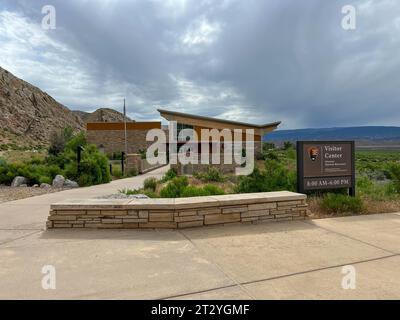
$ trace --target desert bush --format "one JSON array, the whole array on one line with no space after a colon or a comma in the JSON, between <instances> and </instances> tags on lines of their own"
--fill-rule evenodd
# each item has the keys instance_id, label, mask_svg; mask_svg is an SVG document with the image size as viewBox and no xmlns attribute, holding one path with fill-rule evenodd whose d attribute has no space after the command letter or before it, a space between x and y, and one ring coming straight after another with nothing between
<instances>
[{"instance_id":1,"label":"desert bush","mask_svg":"<svg viewBox=\"0 0 400 320\"><path fill-rule=\"evenodd\" d=\"M144 181L144 189L148 190L152 190L154 193L156 190L158 182L156 178L152 177L148 178L147 177Z\"/></svg>"},{"instance_id":2,"label":"desert bush","mask_svg":"<svg viewBox=\"0 0 400 320\"><path fill-rule=\"evenodd\" d=\"M255 168L251 174L247 176L243 176L239 178L239 183L235 186L234 191L237 193L246 193L261 192L265 191L266 187L265 184L265 180L266 178L264 173L262 172L257 168Z\"/></svg>"},{"instance_id":3,"label":"desert bush","mask_svg":"<svg viewBox=\"0 0 400 320\"><path fill-rule=\"evenodd\" d=\"M147 155L146 157L146 150L142 149L141 148L138 152L140 155L141 159L144 159L142 160L146 159Z\"/></svg>"},{"instance_id":4,"label":"desert bush","mask_svg":"<svg viewBox=\"0 0 400 320\"><path fill-rule=\"evenodd\" d=\"M390 199L396 196L396 189L393 182L386 182L373 180L366 175L358 176L356 182L356 188L357 194L363 197L367 197L373 200L382 201Z\"/></svg>"},{"instance_id":5,"label":"desert bush","mask_svg":"<svg viewBox=\"0 0 400 320\"><path fill-rule=\"evenodd\" d=\"M181 177L176 177L169 182L165 187L161 189L160 194L161 198L177 198L181 197L182 193L184 190L188 185L188 178L185 176L179 176Z\"/></svg>"},{"instance_id":6,"label":"desert bush","mask_svg":"<svg viewBox=\"0 0 400 320\"><path fill-rule=\"evenodd\" d=\"M265 171L262 171L255 167L251 175L240 177L237 185L235 188L235 192L240 193L265 192L274 191L283 191L281 190L296 191L296 173L290 170L283 165L279 162L275 160L267 159L265 162Z\"/></svg>"},{"instance_id":7,"label":"desert bush","mask_svg":"<svg viewBox=\"0 0 400 320\"><path fill-rule=\"evenodd\" d=\"M122 193L128 195L133 195L140 194L140 189L130 189L127 188L119 190L119 193Z\"/></svg>"},{"instance_id":8,"label":"desert bush","mask_svg":"<svg viewBox=\"0 0 400 320\"><path fill-rule=\"evenodd\" d=\"M294 148L294 144L290 141L285 141L283 145L283 149L286 150L293 148Z\"/></svg>"},{"instance_id":9,"label":"desert bush","mask_svg":"<svg viewBox=\"0 0 400 320\"><path fill-rule=\"evenodd\" d=\"M59 167L52 165L47 165L43 163L38 164L36 160L32 162L26 162L8 163L4 160L0 160L0 184L11 184L12 180L17 176L22 176L26 177L29 185L44 183L50 183L55 176L60 170Z\"/></svg>"},{"instance_id":10,"label":"desert bush","mask_svg":"<svg viewBox=\"0 0 400 320\"><path fill-rule=\"evenodd\" d=\"M133 195L142 194L146 195L150 198L158 198L158 196L153 190L145 189L123 189L118 191L120 192L118 193L122 193L128 195Z\"/></svg>"},{"instance_id":11,"label":"desert bush","mask_svg":"<svg viewBox=\"0 0 400 320\"><path fill-rule=\"evenodd\" d=\"M267 151L264 156L264 160L277 160L278 162L279 158L276 151L274 150L269 150L271 151Z\"/></svg>"},{"instance_id":12,"label":"desert bush","mask_svg":"<svg viewBox=\"0 0 400 320\"><path fill-rule=\"evenodd\" d=\"M194 186L188 186L184 188L179 196L180 197L190 197L205 196L206 194L203 188Z\"/></svg>"},{"instance_id":13,"label":"desert bush","mask_svg":"<svg viewBox=\"0 0 400 320\"><path fill-rule=\"evenodd\" d=\"M162 182L166 182L171 180L175 178L176 176L177 178L177 173L174 169L170 168L165 174L161 180Z\"/></svg>"},{"instance_id":14,"label":"desert bush","mask_svg":"<svg viewBox=\"0 0 400 320\"><path fill-rule=\"evenodd\" d=\"M55 156L63 152L66 144L69 140L71 140L73 136L73 132L72 128L68 127L61 130L58 130L51 133L50 138L50 146L48 150L48 153Z\"/></svg>"},{"instance_id":15,"label":"desert bush","mask_svg":"<svg viewBox=\"0 0 400 320\"><path fill-rule=\"evenodd\" d=\"M116 166L112 168L112 176L118 179L122 178L123 176L122 170L121 170L120 166Z\"/></svg>"},{"instance_id":16,"label":"desert bush","mask_svg":"<svg viewBox=\"0 0 400 320\"><path fill-rule=\"evenodd\" d=\"M199 179L206 182L221 182L225 181L225 176L216 168L212 166L208 166L206 170L207 171L202 172L194 173L194 176Z\"/></svg>"},{"instance_id":17,"label":"desert bush","mask_svg":"<svg viewBox=\"0 0 400 320\"><path fill-rule=\"evenodd\" d=\"M0 183L6 184L10 184L15 176L23 176L27 178L29 184L50 183L57 174L61 174L70 179L77 181L82 186L110 182L110 177L107 157L99 152L95 145L87 145L86 138L84 133L80 133L70 138L70 131L66 129L63 134L65 139L70 139L67 141L63 141L63 151L60 153L60 145L57 145L57 151L54 145L53 150L44 160L37 157L32 158L30 161L9 163L3 160L0 164ZM85 150L82 154L82 158L79 169L77 166L77 159L76 150L79 145L85 146Z\"/></svg>"},{"instance_id":18,"label":"desert bush","mask_svg":"<svg viewBox=\"0 0 400 320\"><path fill-rule=\"evenodd\" d=\"M137 176L138 174L138 170L135 168L130 169L127 173L127 176L130 177Z\"/></svg>"},{"instance_id":19,"label":"desert bush","mask_svg":"<svg viewBox=\"0 0 400 320\"><path fill-rule=\"evenodd\" d=\"M271 150L275 149L275 144L271 142L263 142L262 145L262 150L263 152L267 152Z\"/></svg>"},{"instance_id":20,"label":"desert bush","mask_svg":"<svg viewBox=\"0 0 400 320\"><path fill-rule=\"evenodd\" d=\"M218 195L222 195L225 193L224 190L214 185L210 184L209 184L202 187L190 186L185 187L182 192L180 196L183 197L190 197L205 196Z\"/></svg>"},{"instance_id":21,"label":"desert bush","mask_svg":"<svg viewBox=\"0 0 400 320\"><path fill-rule=\"evenodd\" d=\"M106 156L98 150L96 146L86 144L86 138L84 134L80 133L75 136L66 144L64 152L60 156L66 157L67 163L63 172L67 178L77 181L80 186L86 186L110 182L111 179L109 171L108 160ZM82 158L78 169L76 161L76 151L78 146L84 146L85 150L82 153Z\"/></svg>"},{"instance_id":22,"label":"desert bush","mask_svg":"<svg viewBox=\"0 0 400 320\"><path fill-rule=\"evenodd\" d=\"M145 189L144 191L143 189L143 194L149 197L150 198L159 198L158 194L154 191L149 189Z\"/></svg>"},{"instance_id":23,"label":"desert bush","mask_svg":"<svg viewBox=\"0 0 400 320\"><path fill-rule=\"evenodd\" d=\"M204 186L203 189L205 191L206 195L221 195L225 194L224 190L221 188L217 186L210 184L208 184Z\"/></svg>"},{"instance_id":24,"label":"desert bush","mask_svg":"<svg viewBox=\"0 0 400 320\"><path fill-rule=\"evenodd\" d=\"M321 208L331 213L358 213L362 212L363 208L363 203L361 197L353 197L342 194L330 193L325 195L322 199L321 204Z\"/></svg>"},{"instance_id":25,"label":"desert bush","mask_svg":"<svg viewBox=\"0 0 400 320\"><path fill-rule=\"evenodd\" d=\"M391 162L393 163L389 163L387 167L389 174L390 179L392 180L393 186L397 193L400 193L400 163L396 162Z\"/></svg>"}]
</instances>

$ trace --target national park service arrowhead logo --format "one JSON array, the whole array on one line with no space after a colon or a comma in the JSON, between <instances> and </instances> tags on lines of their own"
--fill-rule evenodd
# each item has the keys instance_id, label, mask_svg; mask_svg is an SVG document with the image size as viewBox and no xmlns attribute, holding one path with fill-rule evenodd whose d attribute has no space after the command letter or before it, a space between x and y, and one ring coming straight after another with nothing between
<instances>
[{"instance_id":1,"label":"national park service arrowhead logo","mask_svg":"<svg viewBox=\"0 0 400 320\"><path fill-rule=\"evenodd\" d=\"M319 148L315 147L310 147L309 149L308 147L308 152L309 156L312 161L316 161L317 157L318 159L319 153Z\"/></svg>"}]
</instances>

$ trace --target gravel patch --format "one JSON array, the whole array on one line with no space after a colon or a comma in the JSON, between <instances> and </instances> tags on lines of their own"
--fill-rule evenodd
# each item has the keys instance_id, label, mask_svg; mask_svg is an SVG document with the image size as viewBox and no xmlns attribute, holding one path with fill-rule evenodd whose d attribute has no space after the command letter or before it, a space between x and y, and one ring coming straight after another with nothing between
<instances>
[{"instance_id":1,"label":"gravel patch","mask_svg":"<svg viewBox=\"0 0 400 320\"><path fill-rule=\"evenodd\" d=\"M28 187L12 187L8 186L0 185L0 203L22 199L40 195L62 191L63 189L50 188Z\"/></svg>"}]
</instances>

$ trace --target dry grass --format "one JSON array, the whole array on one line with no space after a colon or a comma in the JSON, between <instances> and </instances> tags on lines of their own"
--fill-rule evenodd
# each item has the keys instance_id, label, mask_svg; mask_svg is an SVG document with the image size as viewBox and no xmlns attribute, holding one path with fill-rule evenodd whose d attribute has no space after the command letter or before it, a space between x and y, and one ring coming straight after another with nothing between
<instances>
[{"instance_id":1,"label":"dry grass","mask_svg":"<svg viewBox=\"0 0 400 320\"><path fill-rule=\"evenodd\" d=\"M46 155L46 151L24 151L10 150L8 151L4 151L0 152L0 157L4 159L8 162L10 163L21 162L26 162L31 160L34 158L39 158L42 160L44 159Z\"/></svg>"},{"instance_id":2,"label":"dry grass","mask_svg":"<svg viewBox=\"0 0 400 320\"><path fill-rule=\"evenodd\" d=\"M308 197L307 202L309 206L308 215L309 217L314 219L319 218L336 217L354 215L388 213L396 212L400 212L400 199L394 199L378 201L379 200L373 200L367 197L362 197L363 203L363 208L362 212L357 214L350 212L336 213L332 213L328 212L321 207L321 198L317 197Z\"/></svg>"}]
</instances>

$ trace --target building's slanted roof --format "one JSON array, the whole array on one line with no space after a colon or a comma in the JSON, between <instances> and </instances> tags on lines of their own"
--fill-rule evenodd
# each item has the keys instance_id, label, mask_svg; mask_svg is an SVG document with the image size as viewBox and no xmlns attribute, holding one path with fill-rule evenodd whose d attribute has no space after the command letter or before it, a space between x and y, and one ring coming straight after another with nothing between
<instances>
[{"instance_id":1,"label":"building's slanted roof","mask_svg":"<svg viewBox=\"0 0 400 320\"><path fill-rule=\"evenodd\" d=\"M270 123L260 125L228 120L190 114L162 109L158 109L162 117L170 121L175 121L191 125L195 125L207 128L225 129L223 128L232 129L254 129L256 134L261 135L274 130L280 125L281 121Z\"/></svg>"}]
</instances>

